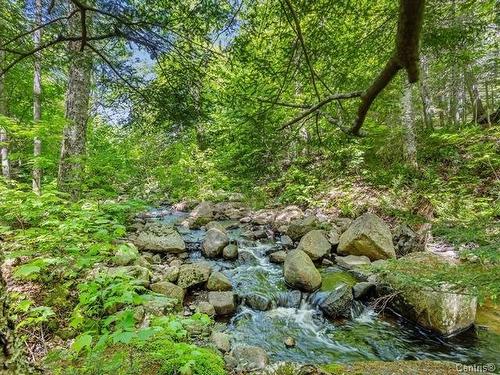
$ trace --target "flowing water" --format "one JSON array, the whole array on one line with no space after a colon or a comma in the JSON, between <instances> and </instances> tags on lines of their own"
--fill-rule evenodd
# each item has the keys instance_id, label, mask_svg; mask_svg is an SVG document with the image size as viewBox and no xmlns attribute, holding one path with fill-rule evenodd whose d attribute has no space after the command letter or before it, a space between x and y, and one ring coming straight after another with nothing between
<instances>
[{"instance_id":1,"label":"flowing water","mask_svg":"<svg viewBox=\"0 0 500 375\"><path fill-rule=\"evenodd\" d=\"M324 318L320 310L315 307L321 296L321 291L311 295L302 294L288 289L284 282L281 265L270 263L267 255L270 251L281 247L280 241L266 240L251 241L242 237L241 228L235 226L227 232L231 240L239 245L239 257L237 261L208 260L213 266L231 279L235 293L241 296L256 294L270 298L273 307L267 311L256 311L242 304L228 323L228 331L236 343L255 345L265 349L272 360L309 363L350 362L360 360L401 360L422 359L445 360L469 364L496 363L500 356L500 335L484 326L478 326L458 336L446 340L423 331L399 318L380 314L357 301L354 306L351 319L333 322ZM205 230L188 230L183 227L178 227L186 242L192 260L203 259L200 249ZM323 289L332 289L338 282L355 283L351 275L335 267L320 270L323 276ZM159 219L163 223L178 224L186 217L186 213L170 211ZM283 342L289 337L295 338L296 345L290 349Z\"/></svg>"}]
</instances>

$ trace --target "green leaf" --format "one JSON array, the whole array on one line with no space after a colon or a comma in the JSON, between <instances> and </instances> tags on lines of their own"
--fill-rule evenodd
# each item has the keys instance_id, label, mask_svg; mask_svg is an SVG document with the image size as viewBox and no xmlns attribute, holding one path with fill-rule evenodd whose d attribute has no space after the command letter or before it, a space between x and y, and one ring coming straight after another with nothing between
<instances>
[{"instance_id":1,"label":"green leaf","mask_svg":"<svg viewBox=\"0 0 500 375\"><path fill-rule=\"evenodd\" d=\"M78 353L83 349L90 349L92 342L92 337L89 333L85 333L83 334L78 336L73 343L71 347L74 351Z\"/></svg>"},{"instance_id":2,"label":"green leaf","mask_svg":"<svg viewBox=\"0 0 500 375\"><path fill-rule=\"evenodd\" d=\"M14 272L14 276L20 278L25 278L33 276L40 273L41 269L41 267L35 265L29 264L18 266Z\"/></svg>"}]
</instances>

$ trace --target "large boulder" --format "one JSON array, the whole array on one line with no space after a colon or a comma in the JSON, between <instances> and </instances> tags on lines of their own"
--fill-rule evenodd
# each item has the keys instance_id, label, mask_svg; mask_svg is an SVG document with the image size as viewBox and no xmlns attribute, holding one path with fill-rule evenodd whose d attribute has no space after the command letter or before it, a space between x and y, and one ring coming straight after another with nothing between
<instances>
[{"instance_id":1,"label":"large boulder","mask_svg":"<svg viewBox=\"0 0 500 375\"><path fill-rule=\"evenodd\" d=\"M181 305L183 301L185 294L185 290L181 287L170 282L166 281L162 281L152 284L151 285L151 290L155 292L166 296L178 300Z\"/></svg>"},{"instance_id":2,"label":"large boulder","mask_svg":"<svg viewBox=\"0 0 500 375\"><path fill-rule=\"evenodd\" d=\"M227 291L232 289L232 285L231 282L227 276L220 272L212 272L208 280L207 285L207 289L210 291Z\"/></svg>"},{"instance_id":3,"label":"large boulder","mask_svg":"<svg viewBox=\"0 0 500 375\"><path fill-rule=\"evenodd\" d=\"M291 221L285 233L293 240L297 240L299 239L308 232L315 229L319 226L319 222L315 216L310 215L303 218Z\"/></svg>"},{"instance_id":4,"label":"large boulder","mask_svg":"<svg viewBox=\"0 0 500 375\"><path fill-rule=\"evenodd\" d=\"M351 286L344 284L340 284L336 289L332 291L327 294L325 299L320 303L320 307L323 312L327 317L331 319L335 319L340 317L345 318L350 318L350 311L353 301L353 295Z\"/></svg>"},{"instance_id":5,"label":"large boulder","mask_svg":"<svg viewBox=\"0 0 500 375\"><path fill-rule=\"evenodd\" d=\"M296 249L288 253L285 259L284 266L284 275L286 283L292 287L305 291L311 292L319 288L321 284L321 276L318 270L317 270L309 256L301 250Z\"/></svg>"},{"instance_id":6,"label":"large boulder","mask_svg":"<svg viewBox=\"0 0 500 375\"><path fill-rule=\"evenodd\" d=\"M228 245L229 241L227 234L220 230L216 228L212 228L207 231L205 238L203 242L202 249L204 255L210 258L215 258L221 256L224 248Z\"/></svg>"},{"instance_id":7,"label":"large boulder","mask_svg":"<svg viewBox=\"0 0 500 375\"><path fill-rule=\"evenodd\" d=\"M145 231L139 233L134 242L138 249L177 254L185 252L186 250L185 242L181 236L173 227L164 225L164 226L145 227Z\"/></svg>"},{"instance_id":8,"label":"large boulder","mask_svg":"<svg viewBox=\"0 0 500 375\"><path fill-rule=\"evenodd\" d=\"M254 346L239 345L234 347L231 353L231 356L235 362L234 366L238 372L250 372L264 369L269 363L269 359L267 353L261 348Z\"/></svg>"},{"instance_id":9,"label":"large boulder","mask_svg":"<svg viewBox=\"0 0 500 375\"><path fill-rule=\"evenodd\" d=\"M213 220L214 216L214 207L212 203L207 201L203 201L194 208L190 215L188 220L191 227L196 228L204 225L208 223Z\"/></svg>"},{"instance_id":10,"label":"large boulder","mask_svg":"<svg viewBox=\"0 0 500 375\"><path fill-rule=\"evenodd\" d=\"M305 252L313 261L321 258L329 254L331 249L331 245L327 238L322 230L312 230L302 237L297 248Z\"/></svg>"},{"instance_id":11,"label":"large boulder","mask_svg":"<svg viewBox=\"0 0 500 375\"><path fill-rule=\"evenodd\" d=\"M377 294L392 296L389 306L395 311L425 328L436 332L444 336L451 336L465 330L474 323L476 314L477 298L463 290L459 290L454 285L443 283L432 288L426 288L408 284L398 274L389 272L378 276ZM397 262L409 262L427 269L438 269L445 261L442 257L426 252L412 253L402 258Z\"/></svg>"},{"instance_id":12,"label":"large boulder","mask_svg":"<svg viewBox=\"0 0 500 375\"><path fill-rule=\"evenodd\" d=\"M214 308L217 316L225 316L234 313L236 307L235 302L235 296L233 292L229 291L215 292L217 291L212 291L208 293L209 302Z\"/></svg>"},{"instance_id":13,"label":"large boulder","mask_svg":"<svg viewBox=\"0 0 500 375\"><path fill-rule=\"evenodd\" d=\"M339 240L338 253L346 255L365 255L371 260L394 258L396 257L395 250L392 241L392 236L389 227L376 215L370 213L366 213L357 218L341 236Z\"/></svg>"},{"instance_id":14,"label":"large boulder","mask_svg":"<svg viewBox=\"0 0 500 375\"><path fill-rule=\"evenodd\" d=\"M185 264L180 267L177 283L180 287L184 288L188 288L197 285L202 284L208 281L211 271L211 267L207 264L202 262L198 262L200 263Z\"/></svg>"}]
</instances>

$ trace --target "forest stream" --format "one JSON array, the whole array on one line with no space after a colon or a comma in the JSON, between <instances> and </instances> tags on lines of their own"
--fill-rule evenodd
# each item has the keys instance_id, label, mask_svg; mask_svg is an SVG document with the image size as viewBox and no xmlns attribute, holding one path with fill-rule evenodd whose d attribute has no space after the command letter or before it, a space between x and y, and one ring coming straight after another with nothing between
<instances>
[{"instance_id":1,"label":"forest stream","mask_svg":"<svg viewBox=\"0 0 500 375\"><path fill-rule=\"evenodd\" d=\"M310 294L289 289L284 281L282 265L271 263L268 254L285 248L269 229L265 239L248 239L243 232L242 225L237 221L226 220L219 223L226 228L231 243L237 244L240 253L236 261L204 258L201 249L206 229L188 229L180 223L188 217L188 213L170 209L152 212L153 220L161 224L174 225L185 240L189 256L184 262L209 262L213 270L221 272L228 277L239 302L235 312L230 318L218 319L228 326L224 331L229 334L234 345L242 344L260 347L266 351L272 361L282 361L304 363L349 363L354 361L373 360L391 361L402 360L441 360L467 364L474 363L495 363L499 356L500 336L493 327L477 325L458 335L447 339L421 329L399 316L376 311L369 302L354 301L351 311L351 318L333 321L326 318L318 306L327 293L340 283L356 284L356 277L336 265L319 266L323 281L321 289ZM186 301L197 299L192 295L187 295ZM247 303L252 298L262 302ZM195 290L192 294L203 293ZM252 308L259 304L264 307ZM185 303L187 312L189 302Z\"/></svg>"}]
</instances>

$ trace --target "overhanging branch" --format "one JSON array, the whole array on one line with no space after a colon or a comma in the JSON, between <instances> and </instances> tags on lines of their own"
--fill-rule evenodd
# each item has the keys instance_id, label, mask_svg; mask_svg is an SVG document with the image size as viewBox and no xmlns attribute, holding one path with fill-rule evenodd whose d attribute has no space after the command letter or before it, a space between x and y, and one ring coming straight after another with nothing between
<instances>
[{"instance_id":1,"label":"overhanging branch","mask_svg":"<svg viewBox=\"0 0 500 375\"><path fill-rule=\"evenodd\" d=\"M325 105L335 100L348 99L359 97L363 94L361 93L363 92L357 91L355 92L334 94L327 97L322 100L301 113L296 117L286 123L279 128L282 130L296 123L312 114L321 108Z\"/></svg>"}]
</instances>

